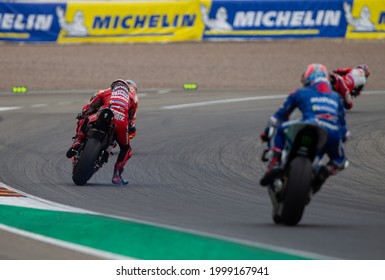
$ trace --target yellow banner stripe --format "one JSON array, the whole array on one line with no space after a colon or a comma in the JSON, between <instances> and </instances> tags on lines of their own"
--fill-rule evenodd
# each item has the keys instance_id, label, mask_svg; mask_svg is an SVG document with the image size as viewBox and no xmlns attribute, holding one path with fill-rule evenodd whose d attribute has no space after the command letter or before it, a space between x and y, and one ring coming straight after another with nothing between
<instances>
[{"instance_id":1,"label":"yellow banner stripe","mask_svg":"<svg viewBox=\"0 0 385 280\"><path fill-rule=\"evenodd\" d=\"M253 30L247 31L249 30L229 31L206 31L205 34L208 35L316 35L320 33L321 32L317 29L308 29L304 30Z\"/></svg>"},{"instance_id":2,"label":"yellow banner stripe","mask_svg":"<svg viewBox=\"0 0 385 280\"><path fill-rule=\"evenodd\" d=\"M384 39L385 37L385 31L378 31L374 32L352 32L348 33L346 37L349 39Z\"/></svg>"},{"instance_id":3,"label":"yellow banner stripe","mask_svg":"<svg viewBox=\"0 0 385 280\"><path fill-rule=\"evenodd\" d=\"M22 33L0 32L0 38L8 38L23 39L27 39L31 36L30 35L29 33Z\"/></svg>"}]
</instances>

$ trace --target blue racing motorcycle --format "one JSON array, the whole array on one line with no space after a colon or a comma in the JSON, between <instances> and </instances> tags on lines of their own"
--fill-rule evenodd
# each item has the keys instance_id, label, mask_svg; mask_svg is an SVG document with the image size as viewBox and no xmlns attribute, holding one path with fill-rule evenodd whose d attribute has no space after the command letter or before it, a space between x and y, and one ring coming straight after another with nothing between
<instances>
[{"instance_id":1,"label":"blue racing motorcycle","mask_svg":"<svg viewBox=\"0 0 385 280\"><path fill-rule=\"evenodd\" d=\"M314 192L318 191L313 183L314 177L321 164L321 160L318 156L318 153L326 143L327 139L327 130L315 123L305 122L294 122L285 128L285 144L281 160L281 165L278 169L274 171L273 179L268 186L268 191L273 207L273 219L275 223L293 226L298 224L302 218L305 207L310 201ZM262 156L262 161L267 162L271 154L271 149L266 149Z\"/></svg>"}]
</instances>

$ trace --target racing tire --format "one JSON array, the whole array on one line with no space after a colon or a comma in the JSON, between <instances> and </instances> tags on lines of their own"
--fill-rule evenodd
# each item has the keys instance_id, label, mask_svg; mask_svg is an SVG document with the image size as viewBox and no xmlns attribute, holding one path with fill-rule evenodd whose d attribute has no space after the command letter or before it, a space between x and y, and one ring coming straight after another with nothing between
<instances>
[{"instance_id":1,"label":"racing tire","mask_svg":"<svg viewBox=\"0 0 385 280\"><path fill-rule=\"evenodd\" d=\"M83 185L87 183L87 182L92 176L95 172L95 163L99 155L101 147L101 142L94 138L89 138L85 144L84 148L79 157L78 162L74 165L72 177L73 181L76 185Z\"/></svg>"},{"instance_id":2,"label":"racing tire","mask_svg":"<svg viewBox=\"0 0 385 280\"><path fill-rule=\"evenodd\" d=\"M288 172L288 179L284 195L282 212L278 215L273 217L274 223L282 223L289 226L293 226L298 224L301 219L303 215L304 209L308 202L309 193L311 190L312 176L313 174L311 161L305 157L297 157L291 161Z\"/></svg>"},{"instance_id":3,"label":"racing tire","mask_svg":"<svg viewBox=\"0 0 385 280\"><path fill-rule=\"evenodd\" d=\"M275 224L281 224L283 223L282 219L280 215L274 213L273 216L273 220Z\"/></svg>"}]
</instances>

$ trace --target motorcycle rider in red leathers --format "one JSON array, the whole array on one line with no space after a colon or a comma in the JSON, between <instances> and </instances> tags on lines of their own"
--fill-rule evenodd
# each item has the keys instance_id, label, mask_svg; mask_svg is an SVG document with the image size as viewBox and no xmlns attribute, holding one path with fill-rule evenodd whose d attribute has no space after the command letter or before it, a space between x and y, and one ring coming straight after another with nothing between
<instances>
[{"instance_id":1,"label":"motorcycle rider in red leathers","mask_svg":"<svg viewBox=\"0 0 385 280\"><path fill-rule=\"evenodd\" d=\"M138 106L137 87L134 81L128 80L120 80L120 79L113 82L110 88L98 92L91 98L90 103L84 106L81 113L78 116L79 121L77 127L73 145L67 152L67 157L72 158L77 152L86 136L83 131L82 127L87 124L87 116L96 112L103 107L110 107L114 114L113 124L115 124L115 139L120 147L120 151L115 165L112 179L112 183L118 185L124 185L128 184L128 181L124 180L121 175L124 169L126 163L132 155L132 152L129 140L136 136L136 129L135 125L136 115L136 111Z\"/></svg>"},{"instance_id":2,"label":"motorcycle rider in red leathers","mask_svg":"<svg viewBox=\"0 0 385 280\"><path fill-rule=\"evenodd\" d=\"M367 65L359 65L354 68L340 68L330 73L329 76L333 89L340 94L341 98L342 98L345 109L350 110L353 106L352 97L356 97L359 96L364 86L365 86L370 73L369 69Z\"/></svg>"}]
</instances>

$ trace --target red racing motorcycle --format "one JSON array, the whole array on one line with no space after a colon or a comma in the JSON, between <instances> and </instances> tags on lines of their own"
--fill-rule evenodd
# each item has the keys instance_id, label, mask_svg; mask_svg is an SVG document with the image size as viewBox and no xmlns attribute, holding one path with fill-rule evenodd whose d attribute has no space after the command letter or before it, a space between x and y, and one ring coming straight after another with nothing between
<instances>
[{"instance_id":1,"label":"red racing motorcycle","mask_svg":"<svg viewBox=\"0 0 385 280\"><path fill-rule=\"evenodd\" d=\"M114 115L110 108L101 108L98 112L87 117L82 127L82 129L86 136L85 140L82 144L78 152L72 159L73 164L72 179L76 185L84 185L108 160L111 153L111 149L114 145L114 134L115 126L112 122Z\"/></svg>"}]
</instances>

